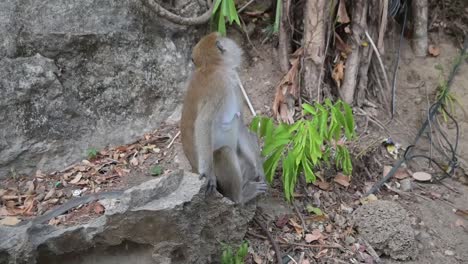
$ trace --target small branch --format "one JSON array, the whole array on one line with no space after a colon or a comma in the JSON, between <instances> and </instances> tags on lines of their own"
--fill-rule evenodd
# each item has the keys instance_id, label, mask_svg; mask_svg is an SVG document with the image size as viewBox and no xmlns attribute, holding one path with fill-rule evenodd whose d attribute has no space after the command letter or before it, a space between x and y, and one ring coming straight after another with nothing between
<instances>
[{"instance_id":1,"label":"small branch","mask_svg":"<svg viewBox=\"0 0 468 264\"><path fill-rule=\"evenodd\" d=\"M245 8L246 8L256 0L251 0L248 2L237 11L239 15Z\"/></svg>"},{"instance_id":2,"label":"small branch","mask_svg":"<svg viewBox=\"0 0 468 264\"><path fill-rule=\"evenodd\" d=\"M282 264L282 256L279 248L278 245L271 235L267 228L261 224L259 220L255 218L254 217L254 222L265 232L268 238L272 244L273 249L274 249L277 261L277 264Z\"/></svg>"},{"instance_id":3,"label":"small branch","mask_svg":"<svg viewBox=\"0 0 468 264\"><path fill-rule=\"evenodd\" d=\"M175 140L180 134L182 132L178 131L174 137L172 139L166 148L169 149L173 144Z\"/></svg>"},{"instance_id":4,"label":"small branch","mask_svg":"<svg viewBox=\"0 0 468 264\"><path fill-rule=\"evenodd\" d=\"M210 8L206 12L201 15L197 17L192 17L188 18L186 17L182 17L173 13L169 11L153 0L144 0L144 4L145 3L158 15L162 17L175 24L188 26L201 25L207 23L210 19L213 8L213 4L209 3Z\"/></svg>"},{"instance_id":5,"label":"small branch","mask_svg":"<svg viewBox=\"0 0 468 264\"><path fill-rule=\"evenodd\" d=\"M303 247L312 248L334 248L338 249L343 250L343 247L340 245L326 245L318 244L320 245L312 244L308 244L292 242L288 242L279 240L275 242L277 242L284 245L291 245Z\"/></svg>"},{"instance_id":6,"label":"small branch","mask_svg":"<svg viewBox=\"0 0 468 264\"><path fill-rule=\"evenodd\" d=\"M381 57L379 52L374 42L366 30L365 32L364 32L372 47L373 48L380 65L382 72L384 76L385 83L387 90L387 91L391 91L389 80Z\"/></svg>"},{"instance_id":7,"label":"small branch","mask_svg":"<svg viewBox=\"0 0 468 264\"><path fill-rule=\"evenodd\" d=\"M296 213L298 216L300 218L303 229L303 233L306 232L308 232L307 227L306 227L304 219L297 206L296 203L293 202L294 210L295 208Z\"/></svg>"}]
</instances>

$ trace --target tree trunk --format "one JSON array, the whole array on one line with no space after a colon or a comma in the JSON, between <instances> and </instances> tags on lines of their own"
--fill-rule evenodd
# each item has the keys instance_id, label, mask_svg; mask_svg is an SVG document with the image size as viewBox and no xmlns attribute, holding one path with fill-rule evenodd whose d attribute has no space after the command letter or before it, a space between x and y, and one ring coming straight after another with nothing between
<instances>
[{"instance_id":1,"label":"tree trunk","mask_svg":"<svg viewBox=\"0 0 468 264\"><path fill-rule=\"evenodd\" d=\"M351 40L352 53L348 57L345 65L346 69L345 70L343 84L341 90L341 95L343 100L348 104L352 104L357 82L357 78L360 64L361 44L363 34L363 30L366 29L367 9L367 0L356 0L353 11L352 20L352 28L353 36Z\"/></svg>"},{"instance_id":2,"label":"tree trunk","mask_svg":"<svg viewBox=\"0 0 468 264\"><path fill-rule=\"evenodd\" d=\"M428 0L412 0L412 8L414 23L414 28L413 49L415 56L422 57L426 56L428 48L428 34L427 30L428 26Z\"/></svg>"},{"instance_id":3,"label":"tree trunk","mask_svg":"<svg viewBox=\"0 0 468 264\"><path fill-rule=\"evenodd\" d=\"M319 88L322 81L320 77L321 68L323 67L325 44L326 27L325 18L325 4L329 1L321 0L307 0L305 7L304 18L304 31L303 42L304 50L303 73L303 85L305 97L311 101L320 101L320 90Z\"/></svg>"},{"instance_id":4,"label":"tree trunk","mask_svg":"<svg viewBox=\"0 0 468 264\"><path fill-rule=\"evenodd\" d=\"M282 0L281 13L282 11L279 32L279 41L278 52L279 58L280 68L283 74L286 74L288 71L290 66L289 59L289 55L291 51L291 47L290 43L291 37L291 28L288 22L290 13L290 0Z\"/></svg>"}]
</instances>

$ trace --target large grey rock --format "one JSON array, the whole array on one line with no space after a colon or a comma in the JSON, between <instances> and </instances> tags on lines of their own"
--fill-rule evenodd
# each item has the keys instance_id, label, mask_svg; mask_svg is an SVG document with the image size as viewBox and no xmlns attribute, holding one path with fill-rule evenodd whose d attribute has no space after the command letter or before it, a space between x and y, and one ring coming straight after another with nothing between
<instances>
[{"instance_id":1,"label":"large grey rock","mask_svg":"<svg viewBox=\"0 0 468 264\"><path fill-rule=\"evenodd\" d=\"M140 0L85 0L79 1L57 0L44 1L26 0L1 0L0 8L0 179L10 173L31 173L38 169L48 171L61 168L86 156L86 150L91 147L99 149L109 145L117 145L128 142L145 133L153 130L172 113L181 100L185 82L190 72L189 64L191 47L198 36L193 29L174 25L152 13ZM191 2L190 8L186 8L185 15L192 16L203 11L196 1L171 1L181 6L186 2Z\"/></svg>"},{"instance_id":2,"label":"large grey rock","mask_svg":"<svg viewBox=\"0 0 468 264\"><path fill-rule=\"evenodd\" d=\"M396 202L379 200L364 205L358 208L353 214L353 221L360 236L370 243L370 244L378 253L383 254L397 260L403 260L414 259L418 254L418 249L416 244L415 233L411 226L411 222L407 211Z\"/></svg>"},{"instance_id":3,"label":"large grey rock","mask_svg":"<svg viewBox=\"0 0 468 264\"><path fill-rule=\"evenodd\" d=\"M236 206L226 198L215 196L205 199L203 181L199 180L197 175L180 171L147 182L128 190L118 199L109 199L101 201L106 210L104 215L86 224L63 228L42 225L38 226L25 225L17 227L0 227L0 263L31 264L37 263L41 264L70 263L68 264L113 263L217 263L222 249L220 241L232 245L241 243L247 229L248 222L253 218L255 211L255 203L250 203L244 207Z\"/></svg>"}]
</instances>

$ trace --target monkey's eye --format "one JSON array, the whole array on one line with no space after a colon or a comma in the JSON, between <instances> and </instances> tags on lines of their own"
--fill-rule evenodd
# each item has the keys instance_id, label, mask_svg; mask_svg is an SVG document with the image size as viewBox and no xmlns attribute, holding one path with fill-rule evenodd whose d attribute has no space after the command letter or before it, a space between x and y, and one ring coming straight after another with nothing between
<instances>
[{"instance_id":1,"label":"monkey's eye","mask_svg":"<svg viewBox=\"0 0 468 264\"><path fill-rule=\"evenodd\" d=\"M218 49L221 53L224 53L225 51L224 47L223 47L219 41L216 41L216 45Z\"/></svg>"}]
</instances>

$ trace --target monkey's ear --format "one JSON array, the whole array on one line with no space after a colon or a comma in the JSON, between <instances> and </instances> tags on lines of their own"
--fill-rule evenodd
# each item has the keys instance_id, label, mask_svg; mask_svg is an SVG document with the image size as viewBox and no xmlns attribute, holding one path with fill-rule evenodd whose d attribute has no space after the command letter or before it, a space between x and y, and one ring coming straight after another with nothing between
<instances>
[{"instance_id":1,"label":"monkey's ear","mask_svg":"<svg viewBox=\"0 0 468 264\"><path fill-rule=\"evenodd\" d=\"M224 53L226 51L223 46L222 46L220 41L218 40L217 39L216 44L217 48L219 49L221 53Z\"/></svg>"}]
</instances>

